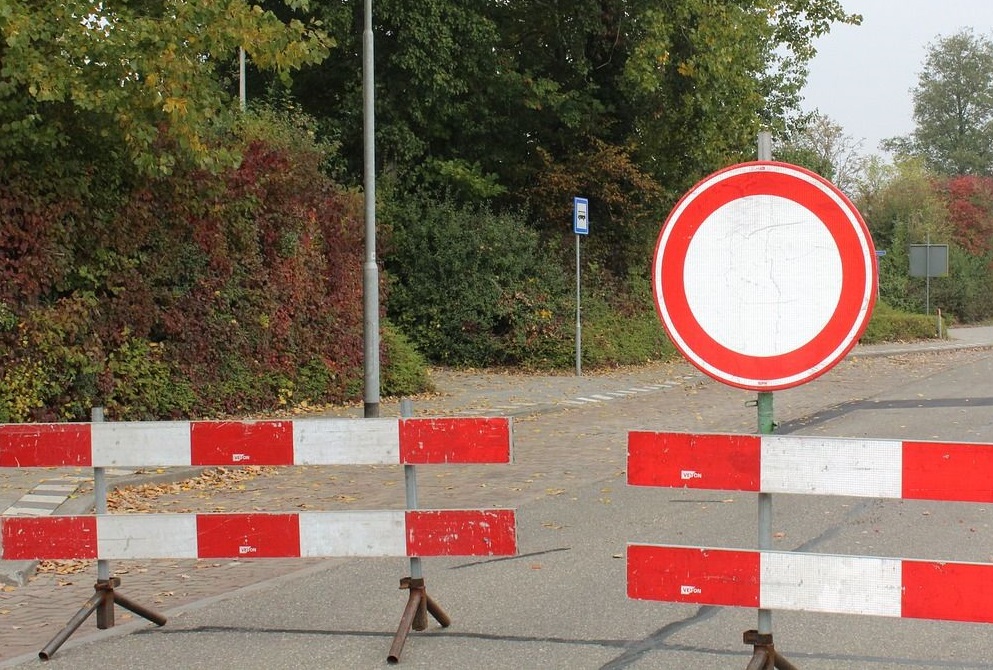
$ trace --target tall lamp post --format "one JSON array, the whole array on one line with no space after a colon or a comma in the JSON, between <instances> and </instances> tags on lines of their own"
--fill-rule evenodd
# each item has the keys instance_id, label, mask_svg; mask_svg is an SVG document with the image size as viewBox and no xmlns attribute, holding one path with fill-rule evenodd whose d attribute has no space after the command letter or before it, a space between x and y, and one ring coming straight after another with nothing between
<instances>
[{"instance_id":1,"label":"tall lamp post","mask_svg":"<svg viewBox=\"0 0 993 670\"><path fill-rule=\"evenodd\" d=\"M374 112L374 76L372 16L372 0L364 0L363 60L364 203L365 221L365 260L363 266L364 349L364 417L374 418L379 416L380 392L380 360L378 268L376 258L376 226Z\"/></svg>"}]
</instances>

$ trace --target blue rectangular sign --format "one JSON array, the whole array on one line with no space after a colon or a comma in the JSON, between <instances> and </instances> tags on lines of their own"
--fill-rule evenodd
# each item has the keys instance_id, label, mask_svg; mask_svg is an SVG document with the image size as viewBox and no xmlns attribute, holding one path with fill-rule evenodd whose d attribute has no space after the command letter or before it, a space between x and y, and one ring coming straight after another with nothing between
<instances>
[{"instance_id":1,"label":"blue rectangular sign","mask_svg":"<svg viewBox=\"0 0 993 670\"><path fill-rule=\"evenodd\" d=\"M588 202L587 198L574 197L574 233L578 235L587 235L589 231Z\"/></svg>"}]
</instances>

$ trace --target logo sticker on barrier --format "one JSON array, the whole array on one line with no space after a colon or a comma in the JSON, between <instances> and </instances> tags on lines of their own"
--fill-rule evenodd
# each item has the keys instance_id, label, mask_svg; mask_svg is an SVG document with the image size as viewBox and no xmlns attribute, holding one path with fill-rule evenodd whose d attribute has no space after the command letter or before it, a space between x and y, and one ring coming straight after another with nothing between
<instances>
[{"instance_id":1,"label":"logo sticker on barrier","mask_svg":"<svg viewBox=\"0 0 993 670\"><path fill-rule=\"evenodd\" d=\"M877 277L875 251L867 226L856 208L839 189L815 173L783 162L761 161L735 165L703 179L678 201L659 234L653 264L653 288L658 315L675 346L696 367L721 383L752 390L770 391L798 386L826 372L843 358L857 342L869 320L876 296Z\"/></svg>"}]
</instances>

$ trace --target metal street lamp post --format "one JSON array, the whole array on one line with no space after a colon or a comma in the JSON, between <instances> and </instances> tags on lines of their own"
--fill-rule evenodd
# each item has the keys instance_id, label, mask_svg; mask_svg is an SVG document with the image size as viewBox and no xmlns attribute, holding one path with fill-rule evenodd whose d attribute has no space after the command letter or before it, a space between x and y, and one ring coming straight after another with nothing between
<instances>
[{"instance_id":1,"label":"metal street lamp post","mask_svg":"<svg viewBox=\"0 0 993 670\"><path fill-rule=\"evenodd\" d=\"M378 417L380 400L379 315L378 268L376 258L376 227L374 109L374 76L372 16L372 0L365 0L363 43L363 96L365 255L363 267L364 327L364 417L369 418Z\"/></svg>"}]
</instances>

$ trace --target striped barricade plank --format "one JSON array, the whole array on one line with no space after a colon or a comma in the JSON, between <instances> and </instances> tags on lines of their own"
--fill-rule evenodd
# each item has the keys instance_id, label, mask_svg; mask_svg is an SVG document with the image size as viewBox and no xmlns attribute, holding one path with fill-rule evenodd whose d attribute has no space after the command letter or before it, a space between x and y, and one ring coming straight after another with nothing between
<instances>
[{"instance_id":1,"label":"striped barricade plank","mask_svg":"<svg viewBox=\"0 0 993 670\"><path fill-rule=\"evenodd\" d=\"M252 465L285 466L295 465L430 464L511 463L512 432L509 418L466 418L348 419L309 419L285 421L213 421L121 422L62 424L0 424L0 467L146 467Z\"/></svg>"},{"instance_id":2,"label":"striped barricade plank","mask_svg":"<svg viewBox=\"0 0 993 670\"><path fill-rule=\"evenodd\" d=\"M726 490L970 502L993 502L993 444L757 435L693 434L633 431L629 433L628 484L640 486Z\"/></svg>"},{"instance_id":3,"label":"striped barricade plank","mask_svg":"<svg viewBox=\"0 0 993 670\"><path fill-rule=\"evenodd\" d=\"M628 597L635 599L706 605L880 616L985 623L993 623L993 565L971 563L712 548L632 544L628 546L627 565Z\"/></svg>"},{"instance_id":4,"label":"striped barricade plank","mask_svg":"<svg viewBox=\"0 0 993 670\"><path fill-rule=\"evenodd\" d=\"M517 553L515 510L505 509L471 510L394 510L232 514L131 514L43 517L0 517L0 558L7 560L38 559L65 560L80 559L230 558L495 556L509 556Z\"/></svg>"}]
</instances>

